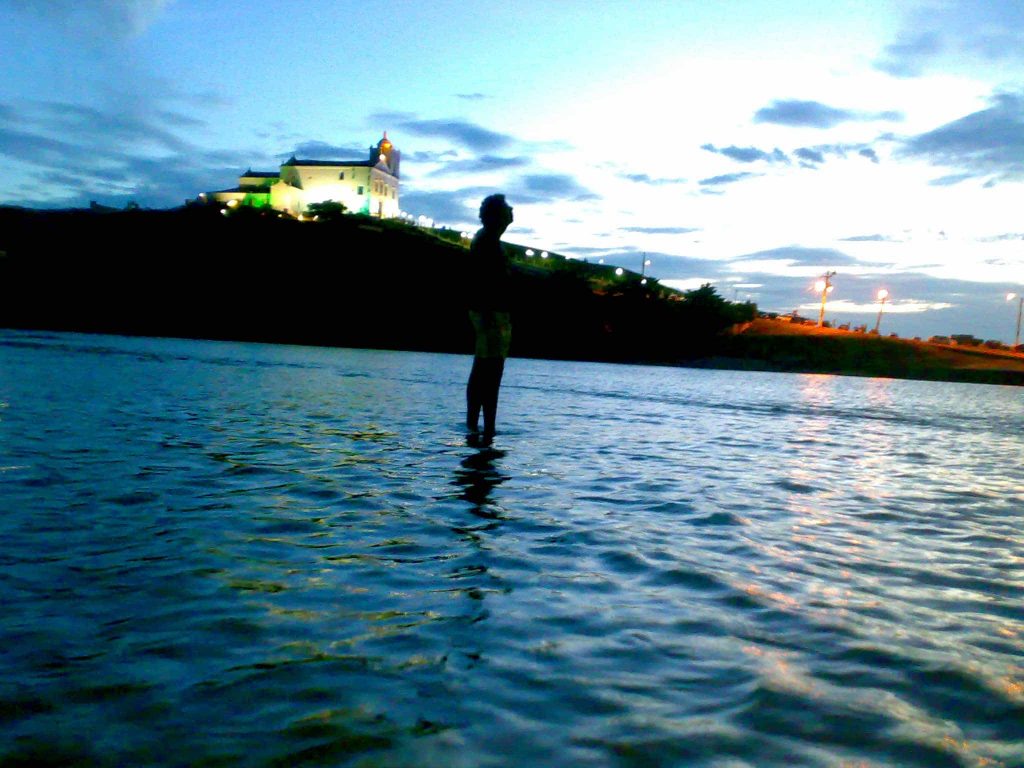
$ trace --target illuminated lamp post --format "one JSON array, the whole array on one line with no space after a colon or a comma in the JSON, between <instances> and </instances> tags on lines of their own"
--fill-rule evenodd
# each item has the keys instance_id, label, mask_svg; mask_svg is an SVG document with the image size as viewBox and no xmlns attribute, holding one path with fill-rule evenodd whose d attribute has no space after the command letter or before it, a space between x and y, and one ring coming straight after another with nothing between
<instances>
[{"instance_id":1,"label":"illuminated lamp post","mask_svg":"<svg viewBox=\"0 0 1024 768\"><path fill-rule=\"evenodd\" d=\"M883 288L877 292L877 299L880 303L880 306L874 331L877 335L879 329L885 302L889 295L889 292Z\"/></svg>"},{"instance_id":2,"label":"illuminated lamp post","mask_svg":"<svg viewBox=\"0 0 1024 768\"><path fill-rule=\"evenodd\" d=\"M643 254L641 266L641 275L640 286L646 286L648 282L646 276L646 268L652 264L650 259L646 258L646 254Z\"/></svg>"},{"instance_id":3,"label":"illuminated lamp post","mask_svg":"<svg viewBox=\"0 0 1024 768\"><path fill-rule=\"evenodd\" d=\"M818 326L823 327L826 302L828 294L835 288L831 283L831 278L836 274L835 270L830 272L826 272L824 276L815 283L815 290L821 292L821 305Z\"/></svg>"},{"instance_id":4,"label":"illuminated lamp post","mask_svg":"<svg viewBox=\"0 0 1024 768\"><path fill-rule=\"evenodd\" d=\"M1015 349L1020 343L1020 334L1021 328L1022 310L1024 310L1024 295L1019 295L1015 293L1008 293L1006 299L1007 301L1018 300L1018 308L1014 346Z\"/></svg>"}]
</instances>

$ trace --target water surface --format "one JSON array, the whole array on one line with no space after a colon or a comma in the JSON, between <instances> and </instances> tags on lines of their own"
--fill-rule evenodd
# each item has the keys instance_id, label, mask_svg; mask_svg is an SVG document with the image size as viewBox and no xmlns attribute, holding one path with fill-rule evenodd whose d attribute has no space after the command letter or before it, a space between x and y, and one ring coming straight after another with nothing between
<instances>
[{"instance_id":1,"label":"water surface","mask_svg":"<svg viewBox=\"0 0 1024 768\"><path fill-rule=\"evenodd\" d=\"M0 331L0 731L0 763L108 765L605 766L1024 766L1024 410L1019 389L979 385L518 360L508 363L495 446L484 451L468 447L459 428L468 358L458 356Z\"/></svg>"}]
</instances>

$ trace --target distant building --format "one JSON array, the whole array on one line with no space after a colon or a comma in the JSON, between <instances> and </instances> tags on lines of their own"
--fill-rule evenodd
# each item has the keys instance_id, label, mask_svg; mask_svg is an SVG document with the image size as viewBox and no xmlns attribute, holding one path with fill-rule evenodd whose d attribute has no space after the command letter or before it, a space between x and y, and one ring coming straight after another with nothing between
<instances>
[{"instance_id":1,"label":"distant building","mask_svg":"<svg viewBox=\"0 0 1024 768\"><path fill-rule=\"evenodd\" d=\"M204 194L200 197L219 202L261 208L270 208L297 216L306 212L311 204L331 201L343 204L349 212L366 214L381 218L395 218L399 212L399 175L400 153L391 143L385 132L380 141L369 149L368 160L302 160L293 156L281 165L279 172L247 171L240 176L237 187Z\"/></svg>"}]
</instances>

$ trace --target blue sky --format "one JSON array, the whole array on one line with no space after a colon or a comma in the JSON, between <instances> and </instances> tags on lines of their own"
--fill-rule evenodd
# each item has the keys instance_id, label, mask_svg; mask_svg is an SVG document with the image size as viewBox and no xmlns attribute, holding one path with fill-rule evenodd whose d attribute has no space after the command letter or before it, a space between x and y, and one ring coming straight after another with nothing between
<instances>
[{"instance_id":1,"label":"blue sky","mask_svg":"<svg viewBox=\"0 0 1024 768\"><path fill-rule=\"evenodd\" d=\"M360 157L385 129L402 154L402 208L454 227L472 228L478 199L494 190L505 191L517 212L508 240L637 269L646 252L654 276L682 288L710 281L728 298L752 298L764 309L816 315L812 282L825 270L837 271L828 316L836 321L874 324L878 288L891 292L881 330L908 336L964 332L1012 342L1016 313L1005 294L1024 290L1024 8L1019 0L940 2L612 2L355 2L316 0L227 4L195 0L0 0L0 47L7 53L0 85L0 147L8 172L0 203L44 207L135 201L153 207L177 205L201 191L229 187L245 168L272 169L293 153L305 158Z\"/></svg>"}]
</instances>

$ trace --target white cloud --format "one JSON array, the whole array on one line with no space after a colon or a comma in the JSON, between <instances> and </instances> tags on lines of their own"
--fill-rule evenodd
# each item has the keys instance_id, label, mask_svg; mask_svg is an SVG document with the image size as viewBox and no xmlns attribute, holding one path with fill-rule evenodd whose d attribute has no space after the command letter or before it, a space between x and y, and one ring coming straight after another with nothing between
<instances>
[{"instance_id":1,"label":"white cloud","mask_svg":"<svg viewBox=\"0 0 1024 768\"><path fill-rule=\"evenodd\" d=\"M885 47L876 63L878 69L898 77L915 77L939 68L967 72L979 69L990 70L994 63L1024 62L1024 5L1014 0L944 0L940 2L919 3L907 16L903 29L893 42Z\"/></svg>"},{"instance_id":2,"label":"white cloud","mask_svg":"<svg viewBox=\"0 0 1024 768\"><path fill-rule=\"evenodd\" d=\"M696 277L685 279L664 279L657 281L662 285L676 290L683 291L695 290L708 283L714 284L717 282L714 278Z\"/></svg>"},{"instance_id":3,"label":"white cloud","mask_svg":"<svg viewBox=\"0 0 1024 768\"><path fill-rule=\"evenodd\" d=\"M885 314L917 314L929 311L949 309L957 305L944 302L931 302L919 300L906 300L894 302L886 302L883 312ZM841 314L878 312L880 307L879 302L863 303L840 299L828 301L826 309L830 313L837 313ZM820 310L820 301L801 304L798 309L808 312Z\"/></svg>"}]
</instances>

